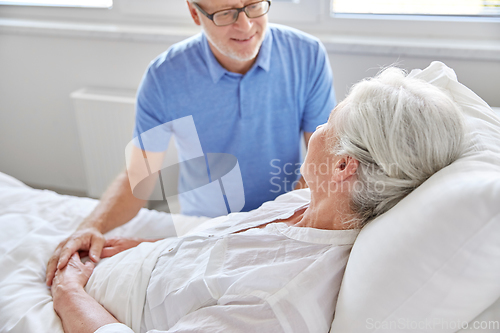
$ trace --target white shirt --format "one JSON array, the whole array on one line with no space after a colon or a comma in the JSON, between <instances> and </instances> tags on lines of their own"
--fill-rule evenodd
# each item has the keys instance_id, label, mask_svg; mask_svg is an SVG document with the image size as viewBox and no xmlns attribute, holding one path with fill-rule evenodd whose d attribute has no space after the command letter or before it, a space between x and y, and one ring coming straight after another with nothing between
<instances>
[{"instance_id":1,"label":"white shirt","mask_svg":"<svg viewBox=\"0 0 500 333\"><path fill-rule=\"evenodd\" d=\"M150 277L142 319L141 332L253 332L266 333L288 332L307 333L328 332L332 321L339 288L350 251L359 230L326 230L298 227L291 227L284 223L271 223L261 230L255 227L275 220L289 217L309 203L309 190L289 192L251 212L233 214L208 221L204 226L206 230L196 230L182 238L172 238L169 245L160 256ZM102 327L95 332L132 332L124 324L111 324ZM234 233L248 228L254 228L241 233Z\"/></svg>"}]
</instances>

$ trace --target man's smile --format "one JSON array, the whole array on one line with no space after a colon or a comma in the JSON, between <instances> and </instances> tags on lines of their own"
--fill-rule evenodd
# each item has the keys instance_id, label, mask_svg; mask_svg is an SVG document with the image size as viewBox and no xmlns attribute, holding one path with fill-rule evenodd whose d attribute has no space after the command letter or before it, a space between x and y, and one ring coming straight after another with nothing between
<instances>
[{"instance_id":1,"label":"man's smile","mask_svg":"<svg viewBox=\"0 0 500 333\"><path fill-rule=\"evenodd\" d=\"M231 40L239 43L243 43L251 41L255 36L255 34L247 38L231 38Z\"/></svg>"}]
</instances>

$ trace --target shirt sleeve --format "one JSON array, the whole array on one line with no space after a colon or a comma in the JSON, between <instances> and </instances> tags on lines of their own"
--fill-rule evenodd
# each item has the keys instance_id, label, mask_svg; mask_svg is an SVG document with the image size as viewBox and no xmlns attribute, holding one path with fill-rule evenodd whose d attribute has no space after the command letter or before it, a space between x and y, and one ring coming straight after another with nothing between
<instances>
[{"instance_id":1,"label":"shirt sleeve","mask_svg":"<svg viewBox=\"0 0 500 333\"><path fill-rule=\"evenodd\" d=\"M95 333L134 333L134 331L124 324L120 323L111 323L113 324L108 324L101 327L94 332Z\"/></svg>"},{"instance_id":2,"label":"shirt sleeve","mask_svg":"<svg viewBox=\"0 0 500 333\"><path fill-rule=\"evenodd\" d=\"M155 61L149 67L143 77L137 93L136 108L135 124L133 136L135 138L145 132L153 128L171 121L171 115L168 114L166 97L164 89L161 85L161 75L164 75L156 67ZM163 125L161 134L149 132L149 136L165 136L164 141L157 138L153 140L148 140L148 147L140 147L145 150L158 152L166 150L171 133L165 133L166 126Z\"/></svg>"},{"instance_id":3,"label":"shirt sleeve","mask_svg":"<svg viewBox=\"0 0 500 333\"><path fill-rule=\"evenodd\" d=\"M310 82L308 89L301 126L304 132L314 132L317 126L327 122L330 113L336 104L335 94L333 86L333 77L327 53L323 45L318 40L318 48L316 54L316 58L312 62L314 66L311 71L308 82Z\"/></svg>"}]
</instances>

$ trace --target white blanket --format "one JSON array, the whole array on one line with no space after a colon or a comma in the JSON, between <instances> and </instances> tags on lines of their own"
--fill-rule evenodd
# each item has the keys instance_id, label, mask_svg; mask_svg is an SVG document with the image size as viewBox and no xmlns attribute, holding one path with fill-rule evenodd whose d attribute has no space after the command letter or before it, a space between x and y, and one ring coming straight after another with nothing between
<instances>
[{"instance_id":1,"label":"white blanket","mask_svg":"<svg viewBox=\"0 0 500 333\"><path fill-rule=\"evenodd\" d=\"M51 191L43 190L35 190L0 172L0 332L49 332L54 333L63 332L60 320L54 311L50 289L45 284L46 264L59 242L72 233L83 219L97 204L97 200L59 195ZM110 232L105 236L130 236L148 238L160 238L176 235L170 214L142 209L138 216L125 225ZM176 222L184 221L188 224L198 224L207 219L176 215Z\"/></svg>"}]
</instances>

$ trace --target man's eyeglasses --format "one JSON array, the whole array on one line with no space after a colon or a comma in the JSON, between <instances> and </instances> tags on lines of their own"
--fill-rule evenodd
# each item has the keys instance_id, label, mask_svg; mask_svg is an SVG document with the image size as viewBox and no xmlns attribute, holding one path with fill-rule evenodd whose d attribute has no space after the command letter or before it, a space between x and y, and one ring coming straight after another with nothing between
<instances>
[{"instance_id":1,"label":"man's eyeglasses","mask_svg":"<svg viewBox=\"0 0 500 333\"><path fill-rule=\"evenodd\" d=\"M236 22L239 16L239 13L243 11L247 16L249 18L256 18L265 15L269 10L271 2L270 0L261 1L249 4L243 7L224 10L219 11L209 14L202 9L198 4L194 2L192 3L202 14L208 18L213 21L216 26L224 26L232 24Z\"/></svg>"}]
</instances>

